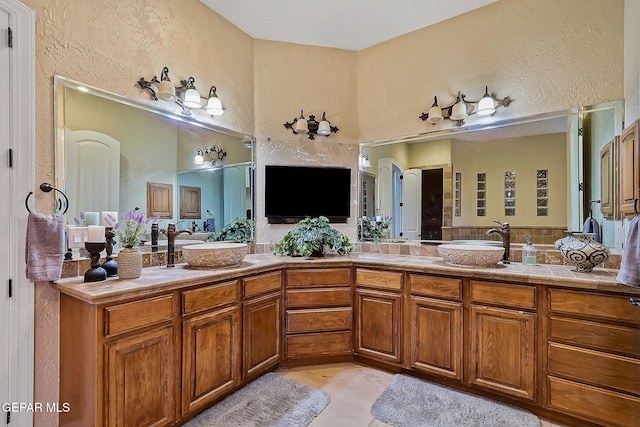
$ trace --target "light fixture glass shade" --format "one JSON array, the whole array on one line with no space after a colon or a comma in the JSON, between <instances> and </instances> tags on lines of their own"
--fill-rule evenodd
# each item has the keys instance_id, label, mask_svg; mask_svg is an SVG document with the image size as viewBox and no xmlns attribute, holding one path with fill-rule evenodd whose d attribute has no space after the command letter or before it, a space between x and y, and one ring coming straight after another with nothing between
<instances>
[{"instance_id":1,"label":"light fixture glass shade","mask_svg":"<svg viewBox=\"0 0 640 427\"><path fill-rule=\"evenodd\" d=\"M490 115L496 112L494 101L490 96L487 95L484 97L479 101L477 114L480 115Z\"/></svg>"},{"instance_id":2,"label":"light fixture glass shade","mask_svg":"<svg viewBox=\"0 0 640 427\"><path fill-rule=\"evenodd\" d=\"M190 88L185 91L184 96L184 105L190 108L199 108L202 106L199 92L194 88Z\"/></svg>"},{"instance_id":3,"label":"light fixture glass shade","mask_svg":"<svg viewBox=\"0 0 640 427\"><path fill-rule=\"evenodd\" d=\"M295 132L300 134L304 134L308 133L308 125L307 121L303 118L300 118L296 121L295 126Z\"/></svg>"},{"instance_id":4,"label":"light fixture glass shade","mask_svg":"<svg viewBox=\"0 0 640 427\"><path fill-rule=\"evenodd\" d=\"M451 120L463 120L467 118L468 117L466 104L461 100L460 96L459 95L458 100L455 105L454 103L450 117Z\"/></svg>"},{"instance_id":5,"label":"light fixture glass shade","mask_svg":"<svg viewBox=\"0 0 640 427\"><path fill-rule=\"evenodd\" d=\"M204 160L203 155L198 152L195 157L194 160L194 164L198 164L199 165L203 164Z\"/></svg>"},{"instance_id":6,"label":"light fixture glass shade","mask_svg":"<svg viewBox=\"0 0 640 427\"><path fill-rule=\"evenodd\" d=\"M319 123L318 127L317 134L326 136L330 134L331 130L330 129L330 125L329 121L325 120L323 120Z\"/></svg>"},{"instance_id":7,"label":"light fixture glass shade","mask_svg":"<svg viewBox=\"0 0 640 427\"><path fill-rule=\"evenodd\" d=\"M367 168L371 167L371 163L369 157L368 159L368 155L365 155L362 162L362 166L365 168Z\"/></svg>"},{"instance_id":8,"label":"light fixture glass shade","mask_svg":"<svg viewBox=\"0 0 640 427\"><path fill-rule=\"evenodd\" d=\"M222 115L224 112L221 101L220 100L217 96L213 96L208 99L206 106L206 109L207 113L215 116L220 115Z\"/></svg>"},{"instance_id":9,"label":"light fixture glass shade","mask_svg":"<svg viewBox=\"0 0 640 427\"><path fill-rule=\"evenodd\" d=\"M439 106L435 105L430 108L428 115L427 121L431 123L437 123L443 120L442 110Z\"/></svg>"},{"instance_id":10,"label":"light fixture glass shade","mask_svg":"<svg viewBox=\"0 0 640 427\"><path fill-rule=\"evenodd\" d=\"M172 102L176 100L175 92L175 88L171 81L163 80L158 83L158 90L157 95L159 99Z\"/></svg>"}]
</instances>

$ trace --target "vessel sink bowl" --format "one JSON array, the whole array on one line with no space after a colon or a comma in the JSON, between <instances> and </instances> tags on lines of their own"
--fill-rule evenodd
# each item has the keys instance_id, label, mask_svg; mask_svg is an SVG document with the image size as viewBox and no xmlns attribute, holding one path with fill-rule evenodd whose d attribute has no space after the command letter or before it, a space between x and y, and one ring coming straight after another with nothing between
<instances>
[{"instance_id":1,"label":"vessel sink bowl","mask_svg":"<svg viewBox=\"0 0 640 427\"><path fill-rule=\"evenodd\" d=\"M474 245L484 245L497 246L502 247L502 242L497 240L478 240L470 239L468 240L453 240L449 243L451 244L455 244Z\"/></svg>"},{"instance_id":2,"label":"vessel sink bowl","mask_svg":"<svg viewBox=\"0 0 640 427\"><path fill-rule=\"evenodd\" d=\"M494 266L502 259L504 252L504 248L490 245L456 244L442 244L437 247L439 255L443 258L446 263L453 265L471 267L490 267Z\"/></svg>"},{"instance_id":3,"label":"vessel sink bowl","mask_svg":"<svg viewBox=\"0 0 640 427\"><path fill-rule=\"evenodd\" d=\"M204 243L200 240L177 239L174 243L174 248L177 250L182 248L188 245L200 245ZM168 244L168 240L158 240L157 246L165 250ZM144 245L147 246L152 246L150 242L145 242Z\"/></svg>"},{"instance_id":4,"label":"vessel sink bowl","mask_svg":"<svg viewBox=\"0 0 640 427\"><path fill-rule=\"evenodd\" d=\"M239 264L249 252L249 246L244 243L211 242L193 245L187 245L182 248L182 257L190 266L202 268L210 268L231 266Z\"/></svg>"}]
</instances>

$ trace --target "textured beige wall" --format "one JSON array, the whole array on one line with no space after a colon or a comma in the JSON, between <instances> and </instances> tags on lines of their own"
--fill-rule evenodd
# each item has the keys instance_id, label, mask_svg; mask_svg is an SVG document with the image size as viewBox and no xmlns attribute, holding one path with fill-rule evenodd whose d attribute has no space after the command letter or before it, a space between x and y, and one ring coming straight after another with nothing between
<instances>
[{"instance_id":1,"label":"textured beige wall","mask_svg":"<svg viewBox=\"0 0 640 427\"><path fill-rule=\"evenodd\" d=\"M450 121L435 127L418 119L421 112L427 112L436 94L442 106L452 103L458 90L466 94L468 99L480 99L486 85L500 97L510 96L516 101L508 108L500 110L495 119L523 116L623 98L623 0L501 0L487 6L358 52L358 111L360 140L367 141L419 133L450 125ZM468 120L469 125L494 119L476 117Z\"/></svg>"},{"instance_id":2,"label":"textured beige wall","mask_svg":"<svg viewBox=\"0 0 640 427\"><path fill-rule=\"evenodd\" d=\"M639 21L640 13L640 1L636 0L625 0L624 27L624 88L625 110L625 123L629 124L640 117L640 25Z\"/></svg>"}]
</instances>

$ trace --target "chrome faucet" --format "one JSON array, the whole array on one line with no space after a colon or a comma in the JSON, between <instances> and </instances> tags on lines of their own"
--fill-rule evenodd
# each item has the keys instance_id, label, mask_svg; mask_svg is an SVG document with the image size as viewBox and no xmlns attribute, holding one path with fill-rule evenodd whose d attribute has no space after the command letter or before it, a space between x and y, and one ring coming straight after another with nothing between
<instances>
[{"instance_id":1,"label":"chrome faucet","mask_svg":"<svg viewBox=\"0 0 640 427\"><path fill-rule=\"evenodd\" d=\"M510 264L509 258L510 250L510 227L509 223L503 223L494 220L493 222L499 224L501 228L492 228L487 231L485 235L490 235L496 233L500 235L504 249L505 249L502 260L502 264Z\"/></svg>"},{"instance_id":2,"label":"chrome faucet","mask_svg":"<svg viewBox=\"0 0 640 427\"><path fill-rule=\"evenodd\" d=\"M167 231L166 233L168 241L167 244L167 268L174 267L175 255L175 243L176 237L180 234L185 233L192 234L192 231L188 229L183 229L176 232L176 224L169 223L167 227Z\"/></svg>"}]
</instances>

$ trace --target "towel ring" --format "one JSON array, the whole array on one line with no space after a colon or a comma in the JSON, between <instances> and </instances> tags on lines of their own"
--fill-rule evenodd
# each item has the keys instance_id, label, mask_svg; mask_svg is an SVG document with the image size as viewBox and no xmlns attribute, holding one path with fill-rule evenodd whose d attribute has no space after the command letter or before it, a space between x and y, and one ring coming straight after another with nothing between
<instances>
[{"instance_id":1,"label":"towel ring","mask_svg":"<svg viewBox=\"0 0 640 427\"><path fill-rule=\"evenodd\" d=\"M62 214L66 214L69 206L69 202L67 197L64 192L54 187L48 183L41 183L39 187L41 191L48 193L48 192L55 191L59 192L63 196L65 200L65 205L64 203L65 208ZM33 191L30 191L27 196L25 200L25 206L28 212L31 213L28 203L30 197L33 193ZM60 211L62 208L62 200L58 199L57 209L55 210Z\"/></svg>"}]
</instances>

